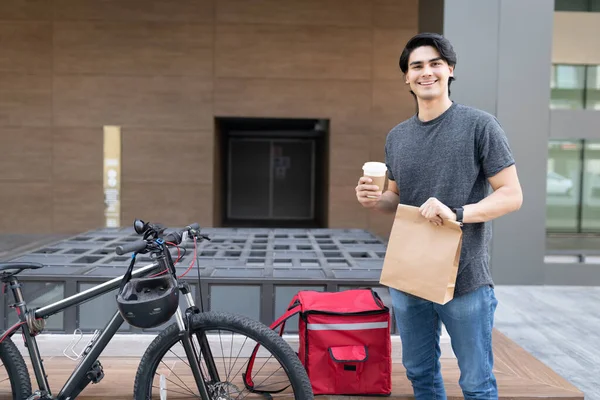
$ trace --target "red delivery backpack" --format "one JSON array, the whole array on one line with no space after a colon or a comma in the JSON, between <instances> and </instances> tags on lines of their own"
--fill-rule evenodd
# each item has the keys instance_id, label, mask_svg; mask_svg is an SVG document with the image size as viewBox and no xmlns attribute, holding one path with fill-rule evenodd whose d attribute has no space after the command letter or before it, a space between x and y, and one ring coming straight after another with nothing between
<instances>
[{"instance_id":1,"label":"red delivery backpack","mask_svg":"<svg viewBox=\"0 0 600 400\"><path fill-rule=\"evenodd\" d=\"M299 291L292 300L286 312L270 326L272 330L280 326L279 335L283 334L286 320L299 312L299 350L298 355L307 372L315 395L391 395L391 373L392 369L391 350L390 312L373 289L353 289L340 292ZM246 388L252 390L251 370L258 348L255 348L244 376Z\"/></svg>"}]
</instances>

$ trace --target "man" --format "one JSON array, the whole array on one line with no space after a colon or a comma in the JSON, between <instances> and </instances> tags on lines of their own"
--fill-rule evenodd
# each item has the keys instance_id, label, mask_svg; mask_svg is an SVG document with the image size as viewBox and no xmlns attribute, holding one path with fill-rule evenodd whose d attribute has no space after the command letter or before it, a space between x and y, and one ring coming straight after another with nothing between
<instances>
[{"instance_id":1,"label":"man","mask_svg":"<svg viewBox=\"0 0 600 400\"><path fill-rule=\"evenodd\" d=\"M456 55L449 41L439 34L423 33L410 39L400 57L399 64L418 106L417 114L394 127L386 137L385 152L389 183L385 193L363 176L356 187L357 200L365 207L394 215L399 203L419 207L420 213L433 224L439 225L448 220L462 223L463 237L461 256L453 300L443 306L390 288L393 309L402 343L402 360L417 400L447 399L441 374L439 340L442 322L448 331L461 373L459 381L465 399L498 399L497 386L493 370L492 333L494 315L497 303L489 267L488 244L492 234L489 221L519 209L522 203L522 193L513 157L505 134L495 117L483 111L453 102L450 98L450 85L453 80ZM488 194L489 185L493 193Z\"/></svg>"}]
</instances>

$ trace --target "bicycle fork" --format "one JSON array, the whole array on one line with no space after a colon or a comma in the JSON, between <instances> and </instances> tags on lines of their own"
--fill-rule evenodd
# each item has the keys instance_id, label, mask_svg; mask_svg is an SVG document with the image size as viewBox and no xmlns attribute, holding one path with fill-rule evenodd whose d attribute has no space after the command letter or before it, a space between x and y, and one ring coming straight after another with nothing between
<instances>
[{"instance_id":1,"label":"bicycle fork","mask_svg":"<svg viewBox=\"0 0 600 400\"><path fill-rule=\"evenodd\" d=\"M187 284L183 283L180 288L185 297L188 306L184 315L179 307L176 312L176 320L179 328L181 340L191 369L197 385L201 398L207 400L212 399L209 395L204 374L200 366L200 359L193 341L194 336L192 332L191 321L192 315L200 312L196 306ZM201 355L204 359L209 373L211 382L220 382L218 373L210 348L206 335L203 331L195 334L197 340Z\"/></svg>"}]
</instances>

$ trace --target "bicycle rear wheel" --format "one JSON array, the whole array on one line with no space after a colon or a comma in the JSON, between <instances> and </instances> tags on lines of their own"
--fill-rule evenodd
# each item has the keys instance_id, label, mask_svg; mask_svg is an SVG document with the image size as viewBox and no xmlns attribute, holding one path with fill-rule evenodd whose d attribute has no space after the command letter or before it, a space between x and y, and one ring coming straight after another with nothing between
<instances>
[{"instance_id":1,"label":"bicycle rear wheel","mask_svg":"<svg viewBox=\"0 0 600 400\"><path fill-rule=\"evenodd\" d=\"M269 391L273 399L285 399L308 400L314 399L312 388L304 367L290 346L275 332L266 326L243 316L217 312L195 314L192 318L192 330L195 334L206 335L220 380L207 382L207 386L212 399L217 400L242 399L265 399L264 394L251 392L244 386L243 377L251 354L257 344L261 345L253 366L251 377L257 391ZM161 391L169 399L200 398L194 378L183 348L177 324L173 324L156 337L146 351L140 363L135 381L134 392L136 400L160 399ZM208 380L209 374L205 358L201 357L200 363L203 374ZM193 340L197 349L197 341Z\"/></svg>"}]
</instances>

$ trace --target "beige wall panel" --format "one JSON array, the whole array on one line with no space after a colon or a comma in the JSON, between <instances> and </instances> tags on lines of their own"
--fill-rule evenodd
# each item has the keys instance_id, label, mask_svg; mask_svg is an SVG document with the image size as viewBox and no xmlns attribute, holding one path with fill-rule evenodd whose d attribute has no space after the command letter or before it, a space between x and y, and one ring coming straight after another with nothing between
<instances>
[{"instance_id":1,"label":"beige wall panel","mask_svg":"<svg viewBox=\"0 0 600 400\"><path fill-rule=\"evenodd\" d=\"M212 129L212 81L188 77L114 77L92 76L57 76L54 81L54 120L56 125L72 127L76 126L99 127L106 125L116 125L126 127L162 127L174 129Z\"/></svg>"},{"instance_id":2,"label":"beige wall panel","mask_svg":"<svg viewBox=\"0 0 600 400\"><path fill-rule=\"evenodd\" d=\"M416 111L416 104L412 96L409 92L409 88L402 81L397 79L392 81L376 80L373 83L373 106L372 113L373 129L371 134L370 147L370 154L372 159L384 162L385 156L384 148L387 135L392 128L401 122L411 117Z\"/></svg>"},{"instance_id":3,"label":"beige wall panel","mask_svg":"<svg viewBox=\"0 0 600 400\"><path fill-rule=\"evenodd\" d=\"M102 184L103 178L103 131L101 126L97 128L54 128L53 133L53 148L52 152L53 162L53 179L55 182L66 181L73 183L78 182L86 182Z\"/></svg>"},{"instance_id":4,"label":"beige wall panel","mask_svg":"<svg viewBox=\"0 0 600 400\"><path fill-rule=\"evenodd\" d=\"M331 118L335 120L335 128L336 134L349 130L356 132L366 132L370 130L371 88L371 82L335 81L322 82L317 80L251 79L217 79L215 86L215 116L282 117Z\"/></svg>"},{"instance_id":5,"label":"beige wall panel","mask_svg":"<svg viewBox=\"0 0 600 400\"><path fill-rule=\"evenodd\" d=\"M383 235L392 227L388 219L363 209L357 202L354 191L364 160L383 159L384 140L391 127L415 114L414 102L402 80L397 61L404 44L417 30L418 0L144 0L0 0L0 99L0 143L4 143L0 182L0 200L8 211L0 216L0 231L72 233L103 226L102 157L102 126L121 125L123 134L122 223L129 227L133 218L142 218L177 226L196 221L210 227L219 205L215 189L214 116L325 118L330 120L327 218L331 227L364 228ZM158 162L159 169L147 167Z\"/></svg>"},{"instance_id":6,"label":"beige wall panel","mask_svg":"<svg viewBox=\"0 0 600 400\"><path fill-rule=\"evenodd\" d=\"M157 21L180 22L213 22L213 0L179 0L173 1L155 0L54 0L55 20L96 20L119 21Z\"/></svg>"},{"instance_id":7,"label":"beige wall panel","mask_svg":"<svg viewBox=\"0 0 600 400\"><path fill-rule=\"evenodd\" d=\"M46 182L51 179L52 153L52 137L50 128L0 128L0 181L13 181Z\"/></svg>"},{"instance_id":8,"label":"beige wall panel","mask_svg":"<svg viewBox=\"0 0 600 400\"><path fill-rule=\"evenodd\" d=\"M552 62L558 64L600 64L600 45L598 41L600 37L600 13L594 12L555 12L554 17L552 58Z\"/></svg>"},{"instance_id":9,"label":"beige wall panel","mask_svg":"<svg viewBox=\"0 0 600 400\"><path fill-rule=\"evenodd\" d=\"M195 184L185 185L180 183L170 184L161 183L157 184L126 182L122 184L121 221L122 226L130 226L134 219L137 218L157 223L161 223L171 227L181 227L191 223L197 222L202 226L212 226L212 185Z\"/></svg>"},{"instance_id":10,"label":"beige wall panel","mask_svg":"<svg viewBox=\"0 0 600 400\"><path fill-rule=\"evenodd\" d=\"M213 177L213 131L185 131L137 129L125 129L122 133L123 150L122 155L123 161L122 182L156 182L191 184L203 183L208 184L212 183Z\"/></svg>"},{"instance_id":11,"label":"beige wall panel","mask_svg":"<svg viewBox=\"0 0 600 400\"><path fill-rule=\"evenodd\" d=\"M373 0L373 26L377 28L407 29L418 30L418 0Z\"/></svg>"},{"instance_id":12,"label":"beige wall panel","mask_svg":"<svg viewBox=\"0 0 600 400\"><path fill-rule=\"evenodd\" d=\"M329 189L329 205L328 209L329 219L329 228L345 228L368 229L368 211L361 206L356 197L355 190L356 185L348 186L336 186L332 185Z\"/></svg>"},{"instance_id":13,"label":"beige wall panel","mask_svg":"<svg viewBox=\"0 0 600 400\"><path fill-rule=\"evenodd\" d=\"M217 77L249 77L325 79L371 79L371 69L372 39L369 29L273 25L218 25L216 33L215 72Z\"/></svg>"},{"instance_id":14,"label":"beige wall panel","mask_svg":"<svg viewBox=\"0 0 600 400\"><path fill-rule=\"evenodd\" d=\"M372 3L364 0L254 0L216 0L216 18L218 23L241 23L274 24L320 25L325 26L349 26L370 27L372 22Z\"/></svg>"},{"instance_id":15,"label":"beige wall panel","mask_svg":"<svg viewBox=\"0 0 600 400\"><path fill-rule=\"evenodd\" d=\"M373 82L373 107L372 111L373 121L373 132L377 135L385 137L394 126L414 115L416 111L416 103L413 97L410 93L410 88L401 80L395 80L391 81L383 80L377 80Z\"/></svg>"},{"instance_id":16,"label":"beige wall panel","mask_svg":"<svg viewBox=\"0 0 600 400\"><path fill-rule=\"evenodd\" d=\"M16 74L18 73L0 73L0 126L14 126L47 127L52 124L52 80L51 76Z\"/></svg>"},{"instance_id":17,"label":"beige wall panel","mask_svg":"<svg viewBox=\"0 0 600 400\"><path fill-rule=\"evenodd\" d=\"M381 238L388 239L391 231L394 220L394 214L385 214L378 212L370 212L368 218L368 227L369 231L376 235L380 236Z\"/></svg>"},{"instance_id":18,"label":"beige wall panel","mask_svg":"<svg viewBox=\"0 0 600 400\"><path fill-rule=\"evenodd\" d=\"M30 182L16 183L0 182L0 201L5 211L0 214L0 231L12 233L49 233L53 231L53 204L52 187L50 183L34 183Z\"/></svg>"},{"instance_id":19,"label":"beige wall panel","mask_svg":"<svg viewBox=\"0 0 600 400\"><path fill-rule=\"evenodd\" d=\"M52 20L53 12L53 2L48 0L2 0L0 3L0 20Z\"/></svg>"},{"instance_id":20,"label":"beige wall panel","mask_svg":"<svg viewBox=\"0 0 600 400\"><path fill-rule=\"evenodd\" d=\"M371 134L369 144L369 155L372 160L375 161L385 162L385 146L387 134L380 131Z\"/></svg>"},{"instance_id":21,"label":"beige wall panel","mask_svg":"<svg viewBox=\"0 0 600 400\"><path fill-rule=\"evenodd\" d=\"M338 186L356 186L362 173L362 165L371 158L369 152L370 147L369 132L359 133L342 133L340 134L332 134L330 138L330 152L329 175L331 184Z\"/></svg>"},{"instance_id":22,"label":"beige wall panel","mask_svg":"<svg viewBox=\"0 0 600 400\"><path fill-rule=\"evenodd\" d=\"M373 79L394 79L403 80L404 76L399 66L399 59L403 49L409 39L417 33L415 29L393 30L375 29L373 33Z\"/></svg>"},{"instance_id":23,"label":"beige wall panel","mask_svg":"<svg viewBox=\"0 0 600 400\"><path fill-rule=\"evenodd\" d=\"M2 21L0 25L0 72L9 71L23 73L51 73L52 69L52 24L49 22L12 22Z\"/></svg>"},{"instance_id":24,"label":"beige wall panel","mask_svg":"<svg viewBox=\"0 0 600 400\"><path fill-rule=\"evenodd\" d=\"M213 25L158 22L118 22L88 21L86 22L56 22L54 30L55 51L54 56L54 68L57 73L89 73L107 75L117 74L140 75L189 75L212 76L213 70L212 48L213 44Z\"/></svg>"},{"instance_id":25,"label":"beige wall panel","mask_svg":"<svg viewBox=\"0 0 600 400\"><path fill-rule=\"evenodd\" d=\"M102 181L94 183L56 182L53 184L54 208L54 231L58 233L76 233L94 229L102 228L105 226L104 217L104 197Z\"/></svg>"}]
</instances>

